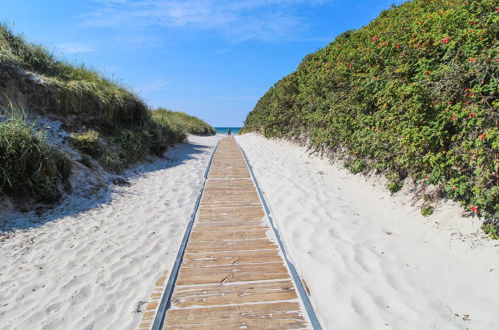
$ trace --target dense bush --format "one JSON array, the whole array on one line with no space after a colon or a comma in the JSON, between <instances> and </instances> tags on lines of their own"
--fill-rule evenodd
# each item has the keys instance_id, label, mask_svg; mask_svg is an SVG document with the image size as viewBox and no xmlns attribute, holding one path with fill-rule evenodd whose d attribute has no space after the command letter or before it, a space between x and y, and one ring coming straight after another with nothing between
<instances>
[{"instance_id":1,"label":"dense bush","mask_svg":"<svg viewBox=\"0 0 499 330\"><path fill-rule=\"evenodd\" d=\"M5 109L0 109L0 193L20 198L33 198L39 201L54 202L62 195L58 185L67 183L71 168L71 164L65 155L49 146L42 133L38 131L23 118L18 116L6 115Z\"/></svg>"},{"instance_id":2,"label":"dense bush","mask_svg":"<svg viewBox=\"0 0 499 330\"><path fill-rule=\"evenodd\" d=\"M499 216L499 195L498 176L499 170L498 105L498 55L499 9L496 1L416 0L382 12L380 16L364 28L342 34L326 47L305 57L297 71L283 78L266 93L247 117L243 131L259 131L268 137L284 137L292 139L306 139L313 149L332 152L335 156L345 158L349 167L356 172L373 169L390 177L389 189L395 191L400 188L400 181L408 176L440 187L447 196L462 203L470 212L483 216L491 223L496 223Z\"/></svg>"}]
</instances>

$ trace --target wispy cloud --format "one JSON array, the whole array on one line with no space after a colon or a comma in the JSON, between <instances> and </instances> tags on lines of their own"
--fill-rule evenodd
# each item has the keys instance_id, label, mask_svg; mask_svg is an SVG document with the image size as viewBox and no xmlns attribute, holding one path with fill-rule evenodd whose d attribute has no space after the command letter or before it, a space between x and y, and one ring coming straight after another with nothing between
<instances>
[{"instance_id":1,"label":"wispy cloud","mask_svg":"<svg viewBox=\"0 0 499 330\"><path fill-rule=\"evenodd\" d=\"M142 92L160 91L164 90L171 84L170 82L163 79L158 79L140 88Z\"/></svg>"},{"instance_id":2,"label":"wispy cloud","mask_svg":"<svg viewBox=\"0 0 499 330\"><path fill-rule=\"evenodd\" d=\"M75 53L94 52L94 49L87 45L83 43L61 43L63 44L58 44L57 43L56 48L62 51L62 52L74 54Z\"/></svg>"},{"instance_id":3,"label":"wispy cloud","mask_svg":"<svg viewBox=\"0 0 499 330\"><path fill-rule=\"evenodd\" d=\"M160 26L174 28L185 28L203 30L211 30L231 39L240 41L249 39L270 40L276 40L292 37L306 28L307 22L300 12L303 8L321 5L332 0L227 0L140 0L93 0L98 5L95 10L85 15L85 24L97 26L133 26L137 27Z\"/></svg>"}]
</instances>

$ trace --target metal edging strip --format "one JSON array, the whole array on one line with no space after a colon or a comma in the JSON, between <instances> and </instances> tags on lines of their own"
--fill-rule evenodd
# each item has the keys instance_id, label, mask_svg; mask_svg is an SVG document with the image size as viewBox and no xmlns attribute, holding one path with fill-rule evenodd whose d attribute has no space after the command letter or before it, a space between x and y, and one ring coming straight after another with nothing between
<instances>
[{"instance_id":1,"label":"metal edging strip","mask_svg":"<svg viewBox=\"0 0 499 330\"><path fill-rule=\"evenodd\" d=\"M204 190L212 162L220 141L219 139L212 153L204 175L204 181L196 201L193 213L192 212L191 218L185 232L173 267L167 284L166 286L151 329L152 330L159 330L163 327L166 311L171 307L171 299L173 292L185 251L192 229Z\"/></svg>"},{"instance_id":2,"label":"metal edging strip","mask_svg":"<svg viewBox=\"0 0 499 330\"><path fill-rule=\"evenodd\" d=\"M312 326L314 330L323 330L319 322L312 305L305 290L298 274L293 264L288 257L283 241L281 239L280 234L276 226L269 207L265 198L262 190L259 185L255 175L252 167L248 160L247 156L245 152L240 146L237 142L236 142L239 149L242 153L245 159L247 165L250 171L251 175L256 187L261 200L270 222L273 230L292 276L305 308Z\"/></svg>"}]
</instances>

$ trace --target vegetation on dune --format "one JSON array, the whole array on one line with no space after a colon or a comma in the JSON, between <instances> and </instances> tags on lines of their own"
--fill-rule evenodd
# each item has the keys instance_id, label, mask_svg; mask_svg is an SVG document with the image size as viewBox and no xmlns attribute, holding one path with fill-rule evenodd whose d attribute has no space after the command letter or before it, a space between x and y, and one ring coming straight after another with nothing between
<instances>
[{"instance_id":1,"label":"vegetation on dune","mask_svg":"<svg viewBox=\"0 0 499 330\"><path fill-rule=\"evenodd\" d=\"M118 172L149 155L161 156L168 147L185 140L187 134L214 134L214 129L202 121L186 114L164 111L153 111L134 93L117 83L105 78L82 65L76 66L60 60L42 46L28 42L22 37L11 32L8 27L0 24L0 103L4 105L20 99L29 116L19 115L20 111L11 106L9 111L3 110L0 120L0 194L29 197L42 201L56 201L60 195L58 184L66 182L69 174L70 162L62 153L55 150L48 144L42 133L37 131L26 117L44 115L63 122L65 129L71 132L69 142L82 153L98 160L107 169ZM91 168L92 164L85 155L81 162Z\"/></svg>"},{"instance_id":2,"label":"vegetation on dune","mask_svg":"<svg viewBox=\"0 0 499 330\"><path fill-rule=\"evenodd\" d=\"M382 12L380 16L364 28L342 34L326 47L305 57L297 71L283 78L264 95L247 118L243 131L260 131L266 136L305 140L317 151L324 151L346 160L346 167L356 173L374 170L387 176L390 192L402 188L401 181L409 176L426 185L435 185L441 195L460 202L473 214L485 217L487 230L499 236L499 196L498 79L499 49L497 43L499 24L499 9L495 1L415 0ZM429 215L432 209L426 202L422 214Z\"/></svg>"},{"instance_id":3,"label":"vegetation on dune","mask_svg":"<svg viewBox=\"0 0 499 330\"><path fill-rule=\"evenodd\" d=\"M102 77L96 72L87 68L83 65L77 66L59 60L50 52L42 46L28 42L21 36L13 34L5 25L0 25L0 61L3 65L1 69L15 71L22 69L38 74L46 87L46 95L54 100L46 108L38 110L63 115L77 115L79 123L98 127L102 130L112 130L119 126L131 126L144 124L149 121L148 107L134 93L116 83Z\"/></svg>"},{"instance_id":4,"label":"vegetation on dune","mask_svg":"<svg viewBox=\"0 0 499 330\"><path fill-rule=\"evenodd\" d=\"M46 202L55 202L60 196L59 184L66 184L71 170L71 163L64 154L56 150L48 144L44 136L25 120L22 113L13 108L0 108L0 193L17 197L27 197Z\"/></svg>"},{"instance_id":5,"label":"vegetation on dune","mask_svg":"<svg viewBox=\"0 0 499 330\"><path fill-rule=\"evenodd\" d=\"M215 129L210 125L198 118L187 114L183 112L177 112L161 108L160 108L152 112L154 121L165 122L178 129L186 133L194 134L199 135L212 135L216 134Z\"/></svg>"}]
</instances>

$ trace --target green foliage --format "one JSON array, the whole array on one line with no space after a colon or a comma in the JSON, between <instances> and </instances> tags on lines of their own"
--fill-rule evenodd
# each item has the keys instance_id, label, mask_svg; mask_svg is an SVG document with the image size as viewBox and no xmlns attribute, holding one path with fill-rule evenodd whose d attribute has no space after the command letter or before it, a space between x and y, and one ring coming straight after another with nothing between
<instances>
[{"instance_id":1,"label":"green foliage","mask_svg":"<svg viewBox=\"0 0 499 330\"><path fill-rule=\"evenodd\" d=\"M3 107L0 111L0 193L19 198L33 198L38 201L51 202L57 201L61 194L58 188L58 183L66 183L71 170L71 164L65 155L49 146L44 136L25 120L24 116L14 109L15 113Z\"/></svg>"},{"instance_id":2,"label":"green foliage","mask_svg":"<svg viewBox=\"0 0 499 330\"><path fill-rule=\"evenodd\" d=\"M94 157L98 157L102 154L103 150L102 146L99 140L100 134L96 131L91 129L86 132L82 133L75 133L71 134L71 142L78 150Z\"/></svg>"},{"instance_id":3,"label":"green foliage","mask_svg":"<svg viewBox=\"0 0 499 330\"><path fill-rule=\"evenodd\" d=\"M367 165L365 160L361 159L356 159L354 160L353 160L346 162L344 166L354 174L360 173L364 171L366 169Z\"/></svg>"},{"instance_id":4,"label":"green foliage","mask_svg":"<svg viewBox=\"0 0 499 330\"><path fill-rule=\"evenodd\" d=\"M498 240L499 238L499 224L493 225L495 224L489 223L485 223L487 224L483 224L481 228L487 234L493 239Z\"/></svg>"},{"instance_id":5,"label":"green foliage","mask_svg":"<svg viewBox=\"0 0 499 330\"><path fill-rule=\"evenodd\" d=\"M395 193L399 191L402 187L402 183L399 181L389 181L386 186L386 187L391 193Z\"/></svg>"},{"instance_id":6,"label":"green foliage","mask_svg":"<svg viewBox=\"0 0 499 330\"><path fill-rule=\"evenodd\" d=\"M174 127L175 130L181 131L185 134L204 135L213 135L217 133L214 128L202 120L196 117L187 114L183 112L177 112L168 110L166 109L160 108L152 112L153 120L163 123L169 123L170 126Z\"/></svg>"},{"instance_id":7,"label":"green foliage","mask_svg":"<svg viewBox=\"0 0 499 330\"><path fill-rule=\"evenodd\" d=\"M387 188L393 192L400 189L402 179L408 176L433 184L443 184L449 197L460 202L475 213L488 218L499 218L499 190L498 186L499 160L498 42L499 13L496 1L415 0L382 12L379 17L360 30L346 32L326 47L305 57L297 71L281 79L260 100L245 121L244 132L257 131L268 137L283 137L292 139L305 136L315 150L326 149L346 158L356 160L345 164L355 172L364 170L360 164L390 176Z\"/></svg>"},{"instance_id":8,"label":"green foliage","mask_svg":"<svg viewBox=\"0 0 499 330\"><path fill-rule=\"evenodd\" d=\"M421 209L421 214L424 216L430 216L434 211L434 207L433 207L429 205L423 205L423 207Z\"/></svg>"}]
</instances>

